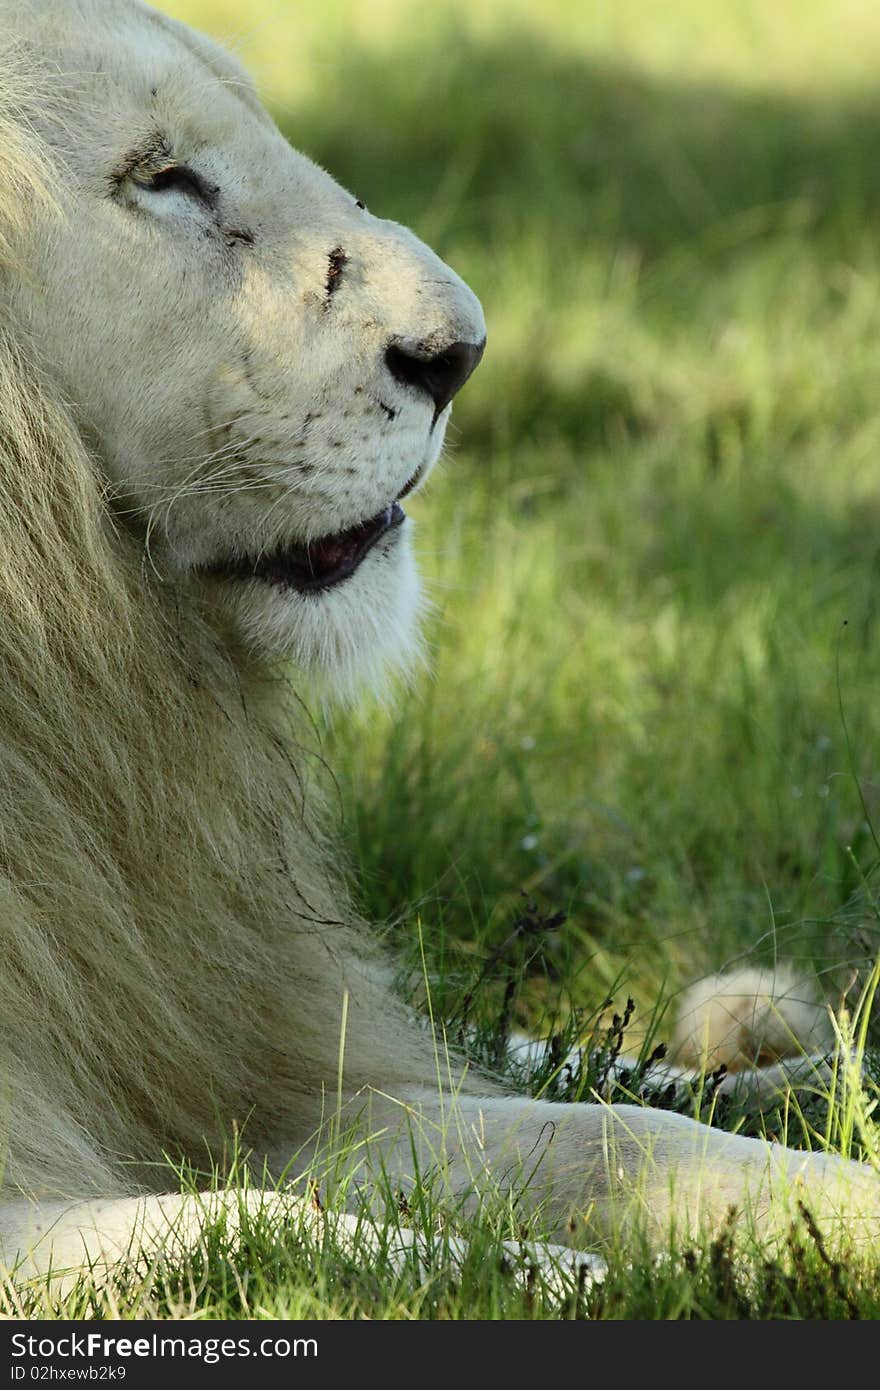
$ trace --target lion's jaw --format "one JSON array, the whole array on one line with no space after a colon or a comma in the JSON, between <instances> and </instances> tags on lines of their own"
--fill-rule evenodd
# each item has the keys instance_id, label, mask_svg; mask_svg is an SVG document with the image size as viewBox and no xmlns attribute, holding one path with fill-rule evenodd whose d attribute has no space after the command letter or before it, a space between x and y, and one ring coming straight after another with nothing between
<instances>
[{"instance_id":1,"label":"lion's jaw","mask_svg":"<svg viewBox=\"0 0 880 1390\"><path fill-rule=\"evenodd\" d=\"M26 10L0 0L0 10L53 74L45 105L33 117L59 159L63 217L47 223L11 308L28 325L42 369L64 392L106 470L115 507L148 553L154 572L171 584L185 582L232 619L251 647L323 674L334 691L345 695L411 657L416 627L418 584L401 496L421 484L440 454L449 410L388 365L395 344L423 359L464 343L480 350L486 332L479 304L465 284L408 230L373 216L311 161L290 147L260 107L242 69L216 45L132 0L70 0Z\"/></svg>"}]
</instances>

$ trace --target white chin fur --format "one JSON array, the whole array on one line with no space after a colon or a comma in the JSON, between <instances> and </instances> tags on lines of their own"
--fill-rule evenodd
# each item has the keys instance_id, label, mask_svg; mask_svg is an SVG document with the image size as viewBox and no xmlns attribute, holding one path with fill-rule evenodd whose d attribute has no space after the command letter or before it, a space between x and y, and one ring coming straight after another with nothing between
<instances>
[{"instance_id":1,"label":"white chin fur","mask_svg":"<svg viewBox=\"0 0 880 1390\"><path fill-rule=\"evenodd\" d=\"M231 605L243 636L251 648L269 659L288 659L311 678L322 701L347 704L368 691L380 697L387 695L394 677L410 673L421 657L418 624L421 603L419 582L407 523L384 542L379 542L353 575L327 591L307 595L280 589L256 580L238 584Z\"/></svg>"}]
</instances>

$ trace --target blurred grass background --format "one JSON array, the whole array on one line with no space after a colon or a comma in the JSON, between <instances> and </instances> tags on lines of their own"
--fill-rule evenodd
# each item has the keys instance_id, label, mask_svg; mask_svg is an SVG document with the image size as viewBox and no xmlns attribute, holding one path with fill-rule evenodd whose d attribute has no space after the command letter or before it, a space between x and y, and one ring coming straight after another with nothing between
<instances>
[{"instance_id":1,"label":"blurred grass background","mask_svg":"<svg viewBox=\"0 0 880 1390\"><path fill-rule=\"evenodd\" d=\"M380 214L409 224L459 271L482 298L490 328L486 360L457 406L443 473L414 504L422 565L436 606L429 624L433 669L389 712L370 707L327 734L365 911L412 943L419 916L432 967L460 992L510 931L526 893L543 913L566 912L565 926L529 937L528 978L516 1011L526 1025L558 995L589 1010L613 990L634 993L643 1013L705 970L743 957L814 961L833 993L879 942L871 891L880 803L880 8L868 0L614 0L446 0L427 6L399 1L164 0L166 10L229 41L251 69L284 132Z\"/></svg>"}]
</instances>

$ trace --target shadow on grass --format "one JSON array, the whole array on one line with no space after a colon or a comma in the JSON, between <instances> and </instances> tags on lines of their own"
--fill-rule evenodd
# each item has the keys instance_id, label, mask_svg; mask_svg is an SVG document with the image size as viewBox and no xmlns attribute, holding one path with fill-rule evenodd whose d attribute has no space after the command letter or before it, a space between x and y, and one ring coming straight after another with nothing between
<instances>
[{"instance_id":1,"label":"shadow on grass","mask_svg":"<svg viewBox=\"0 0 880 1390\"><path fill-rule=\"evenodd\" d=\"M880 211L880 104L866 97L808 100L659 78L628 67L566 55L521 32L499 42L478 41L451 27L431 47L403 40L392 58L356 48L336 52L326 66L319 100L278 115L283 131L379 213L411 225L496 305L517 292L510 275L511 248L521 249L524 282L539 263L547 295L563 306L605 292L601 281L572 283L589 255L613 278L622 255L638 267L640 309L679 332L693 317L712 324L720 282L747 258L777 248L769 279L786 277L792 255L805 248L827 265L861 256ZM623 438L638 439L666 426L678 407L663 400L663 387L600 365L565 381L547 360L546 343L529 338L525 321L521 360L505 361L505 392L468 392L458 417L478 448L505 435L510 442L552 430L580 448L613 447ZM731 430L749 431L751 405L744 399L707 422L707 448Z\"/></svg>"},{"instance_id":2,"label":"shadow on grass","mask_svg":"<svg viewBox=\"0 0 880 1390\"><path fill-rule=\"evenodd\" d=\"M501 44L479 43L454 31L434 47L400 47L391 61L354 48L335 55L315 106L278 114L284 132L384 215L416 224L437 218L437 196L453 207L446 234L505 241L531 231L545 237L549 255L560 232L567 250L573 235L632 243L649 259L697 242L705 257L720 260L736 254L743 237L771 230L798 205L800 221L828 239L828 254L838 255L880 209L880 103L864 100L809 102L697 83L661 81L623 65L596 64L544 48L534 36L514 35ZM566 265L559 263L560 294L564 294ZM745 227L728 225L748 217Z\"/></svg>"}]
</instances>

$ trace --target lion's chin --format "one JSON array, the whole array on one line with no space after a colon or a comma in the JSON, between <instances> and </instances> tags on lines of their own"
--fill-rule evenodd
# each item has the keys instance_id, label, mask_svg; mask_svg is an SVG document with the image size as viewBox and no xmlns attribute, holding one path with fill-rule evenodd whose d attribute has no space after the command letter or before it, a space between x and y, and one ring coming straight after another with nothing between
<instances>
[{"instance_id":1,"label":"lion's chin","mask_svg":"<svg viewBox=\"0 0 880 1390\"><path fill-rule=\"evenodd\" d=\"M343 583L304 591L292 586L270 584L257 577L221 584L225 603L248 647L261 657L274 661L288 661L305 673L326 703L350 703L366 691L384 697L398 679L411 673L420 660L419 618L422 601L408 527L398 526L371 547L370 551Z\"/></svg>"}]
</instances>

